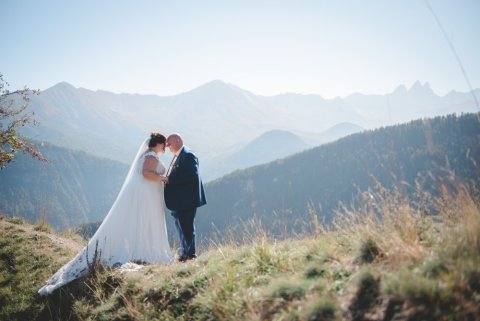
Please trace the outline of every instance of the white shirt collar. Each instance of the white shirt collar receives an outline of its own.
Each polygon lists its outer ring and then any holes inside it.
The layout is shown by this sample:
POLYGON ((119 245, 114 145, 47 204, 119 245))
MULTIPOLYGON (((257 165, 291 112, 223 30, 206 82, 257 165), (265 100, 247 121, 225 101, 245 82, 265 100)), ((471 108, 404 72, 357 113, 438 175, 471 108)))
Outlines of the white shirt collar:
POLYGON ((177 158, 183 149, 184 147, 184 146, 183 146, 174 154, 177 158))

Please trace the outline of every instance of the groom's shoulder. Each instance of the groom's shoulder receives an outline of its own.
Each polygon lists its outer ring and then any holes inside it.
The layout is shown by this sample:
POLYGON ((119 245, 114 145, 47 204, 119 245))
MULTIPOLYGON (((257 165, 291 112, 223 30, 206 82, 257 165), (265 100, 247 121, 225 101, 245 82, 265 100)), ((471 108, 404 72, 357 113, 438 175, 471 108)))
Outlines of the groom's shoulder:
POLYGON ((183 152, 184 154, 185 152, 185 157, 194 161, 194 162, 198 162, 198 158, 192 150, 188 148, 184 147, 183 152))
POLYGON ((191 154, 191 155, 195 156, 194 152, 190 149, 188 147, 184 146, 183 148, 183 152, 187 154, 191 154))

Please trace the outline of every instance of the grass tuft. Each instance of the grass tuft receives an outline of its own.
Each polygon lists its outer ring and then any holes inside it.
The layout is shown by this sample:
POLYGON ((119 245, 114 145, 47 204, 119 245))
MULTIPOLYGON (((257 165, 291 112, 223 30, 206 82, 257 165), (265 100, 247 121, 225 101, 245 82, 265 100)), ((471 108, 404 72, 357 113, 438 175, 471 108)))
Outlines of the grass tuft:
POLYGON ((329 276, 329 269, 326 267, 316 262, 311 262, 306 268, 304 274, 307 279, 309 279, 321 277, 325 277, 329 276))
POLYGON ((382 291, 387 294, 395 296, 403 300, 421 304, 429 304, 438 301, 440 293, 440 287, 438 281, 430 279, 409 270, 403 270, 399 272, 391 275, 383 283, 382 291))
POLYGON ((359 249, 359 253, 355 261, 361 264, 366 263, 372 263, 376 258, 381 257, 381 253, 380 249, 376 243, 375 241, 370 238, 367 239, 362 241, 359 249))
POLYGON ((45 221, 40 221, 35 224, 34 229, 35 231, 39 231, 47 233, 53 233, 53 230, 51 226, 45 221))
POLYGON ((263 293, 263 297, 268 300, 272 300, 278 298, 285 300, 291 300, 298 299, 302 298, 305 294, 306 286, 305 282, 299 280, 293 279, 288 280, 283 279, 279 279, 272 283, 265 289, 263 293))
POLYGON ((356 291, 353 297, 349 306, 349 311, 353 320, 361 320, 363 315, 369 310, 375 306, 380 293, 380 283, 379 279, 374 276, 370 271, 363 271, 357 276, 355 280, 357 287, 356 291))
POLYGON ((335 302, 330 297, 322 296, 316 298, 307 304, 305 308, 300 314, 301 320, 310 321, 327 321, 334 320, 337 309, 335 302))
POLYGON ((11 217, 6 219, 10 223, 18 225, 21 225, 25 223, 25 220, 23 218, 17 217, 11 217))

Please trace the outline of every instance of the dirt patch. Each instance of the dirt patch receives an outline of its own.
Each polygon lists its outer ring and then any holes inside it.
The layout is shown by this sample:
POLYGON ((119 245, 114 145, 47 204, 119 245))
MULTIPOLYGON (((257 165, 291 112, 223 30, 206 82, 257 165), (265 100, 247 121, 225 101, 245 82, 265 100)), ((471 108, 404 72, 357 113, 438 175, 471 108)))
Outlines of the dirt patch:
POLYGON ((21 224, 17 224, 11 223, 5 220, 0 220, 0 230, 6 228, 11 228, 13 227, 24 232, 26 234, 34 238, 42 237, 41 236, 49 238, 53 243, 59 246, 70 250, 74 252, 78 252, 83 249, 84 245, 74 240, 67 238, 62 237, 54 234, 34 230, 34 226, 26 223, 21 224))

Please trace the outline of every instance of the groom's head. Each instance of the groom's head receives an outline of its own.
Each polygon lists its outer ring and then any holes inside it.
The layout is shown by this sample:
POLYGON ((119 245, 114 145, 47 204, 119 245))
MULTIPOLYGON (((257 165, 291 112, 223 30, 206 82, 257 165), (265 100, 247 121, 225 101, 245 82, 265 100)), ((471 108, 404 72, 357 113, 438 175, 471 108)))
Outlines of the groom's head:
POLYGON ((178 134, 171 134, 167 139, 166 144, 169 148, 172 153, 175 153, 182 148, 183 144, 183 141, 180 135, 178 134))

